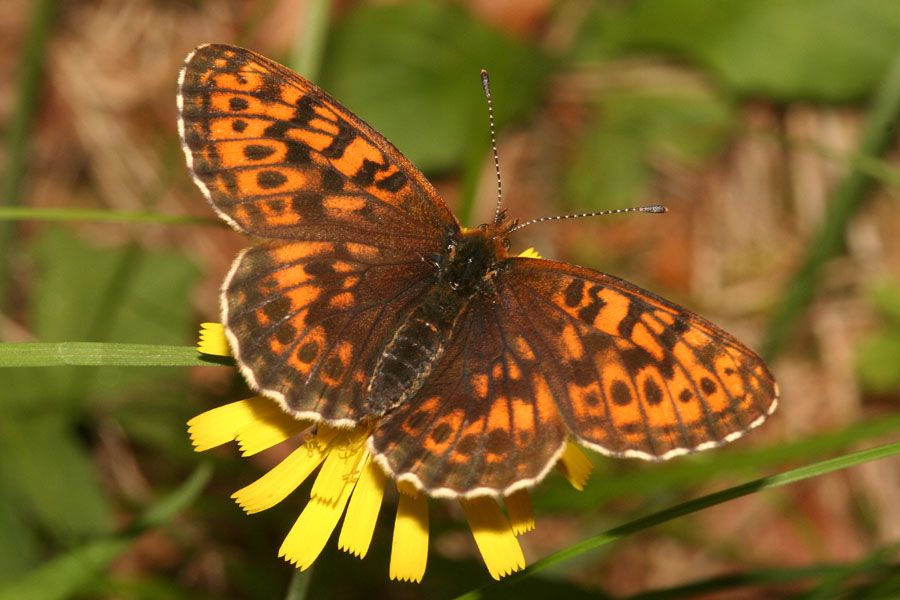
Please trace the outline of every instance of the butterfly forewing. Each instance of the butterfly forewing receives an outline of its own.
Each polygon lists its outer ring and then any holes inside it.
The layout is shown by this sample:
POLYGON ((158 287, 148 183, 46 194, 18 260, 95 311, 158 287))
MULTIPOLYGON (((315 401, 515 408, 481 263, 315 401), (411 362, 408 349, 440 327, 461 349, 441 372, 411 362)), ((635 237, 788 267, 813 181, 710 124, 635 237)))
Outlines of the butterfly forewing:
POLYGON ((241 231, 267 238, 366 242, 385 247, 406 249, 410 253, 438 251, 448 233, 459 231, 456 219, 423 176, 387 140, 314 85, 282 66, 248 50, 225 45, 209 45, 198 48, 187 60, 179 81, 179 128, 192 176, 222 217, 241 231))

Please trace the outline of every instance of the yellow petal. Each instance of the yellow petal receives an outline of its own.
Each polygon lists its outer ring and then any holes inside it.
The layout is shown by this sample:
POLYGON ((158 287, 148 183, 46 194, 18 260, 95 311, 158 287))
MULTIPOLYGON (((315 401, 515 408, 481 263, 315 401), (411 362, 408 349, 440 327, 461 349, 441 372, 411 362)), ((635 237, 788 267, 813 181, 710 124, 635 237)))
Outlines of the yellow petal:
POLYGON ((202 323, 199 335, 199 340, 197 348, 200 353, 205 354, 221 356, 230 356, 231 354, 224 332, 224 326, 219 323, 202 323))
POLYGON ((538 252, 533 248, 529 248, 519 254, 518 256, 528 258, 541 258, 538 252))
POLYGON ((507 509, 512 530, 517 537, 534 529, 535 523, 533 511, 529 495, 525 489, 521 489, 504 498, 504 503, 507 509))
POLYGON ((460 502, 480 552, 491 575, 495 580, 525 568, 525 559, 517 539, 498 503, 491 497, 480 497, 469 499, 460 499, 460 502))
POLYGON ((312 421, 304 420, 299 420, 286 413, 275 401, 270 400, 266 403, 255 405, 251 408, 253 420, 239 429, 235 436, 243 456, 250 456, 275 445, 299 433, 312 425, 312 421))
POLYGON ((371 458, 368 453, 360 467, 361 471, 347 508, 338 543, 339 548, 364 559, 370 545, 383 497, 384 487, 387 480, 386 474, 371 458))
POLYGON ((341 494, 345 485, 352 480, 358 479, 359 474, 358 470, 361 460, 369 453, 365 450, 364 442, 369 430, 361 428, 350 431, 340 431, 331 444, 327 457, 311 491, 311 496, 327 501, 333 501, 341 494))
POLYGON ((319 434, 295 450, 275 467, 251 484, 234 493, 232 497, 249 514, 268 509, 281 501, 300 485, 323 460, 328 452, 330 440, 337 434, 336 430, 321 426, 319 434))
POLYGON ((590 460, 581 448, 571 440, 569 440, 563 454, 556 465, 556 469, 564 475, 575 489, 582 491, 594 467, 590 460))
POLYGON ((311 498, 281 545, 278 556, 296 565, 299 569, 304 570, 311 566, 326 544, 338 522, 343 512, 354 485, 345 485, 340 496, 334 502, 324 501, 318 498, 311 498))
POLYGON ((187 421, 188 429, 195 451, 204 451, 228 442, 232 441, 241 429, 256 419, 255 415, 265 410, 272 402, 268 399, 259 396, 228 404, 205 412, 187 421))
POLYGON ((424 574, 427 562, 428 544, 428 517, 427 496, 419 493, 410 485, 402 485, 408 482, 400 482, 397 487, 400 491, 393 537, 389 573, 391 579, 404 581, 420 582, 424 574))

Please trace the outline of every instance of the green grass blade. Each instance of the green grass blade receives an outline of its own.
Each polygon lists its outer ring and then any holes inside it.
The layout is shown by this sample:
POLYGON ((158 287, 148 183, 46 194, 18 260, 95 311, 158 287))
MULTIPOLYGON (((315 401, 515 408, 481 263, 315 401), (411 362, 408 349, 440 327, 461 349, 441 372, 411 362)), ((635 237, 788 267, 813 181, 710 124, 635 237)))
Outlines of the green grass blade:
POLYGON ((46 56, 46 43, 57 8, 56 0, 40 0, 33 3, 29 30, 21 58, 15 113, 9 122, 6 139, 7 160, 5 173, 0 194, 0 206, 12 206, 18 204, 21 184, 24 172, 29 137, 28 133, 39 105, 38 92, 42 74, 43 61, 46 56))
MULTIPOLYGON (((825 262, 840 251, 848 225, 873 182, 871 176, 857 169, 851 169, 834 192, 832 202, 823 224, 809 244, 807 255, 783 297, 771 323, 762 347, 762 356, 768 360, 774 358, 781 349, 793 323, 799 314, 812 299, 820 272, 825 262)), ((876 94, 866 121, 858 154, 858 160, 879 156, 894 142, 897 122, 900 117, 900 55, 898 55, 887 72, 881 87, 876 94)))
POLYGON ((127 212, 87 209, 45 208, 23 207, 0 207, 0 221, 19 221, 23 220, 40 221, 83 221, 117 223, 136 223, 145 224, 150 223, 172 225, 202 225, 227 226, 224 222, 218 219, 181 216, 161 213, 141 212, 127 212))
POLYGON ((797 594, 791 598, 824 598, 846 597, 846 588, 868 580, 869 585, 885 579, 891 569, 896 570, 896 566, 890 564, 889 560, 899 549, 895 543, 876 550, 858 561, 845 564, 817 564, 797 567, 761 569, 745 573, 730 573, 696 581, 683 585, 649 591, 630 596, 627 600, 665 600, 679 598, 692 598, 735 590, 743 590, 745 594, 753 587, 798 584, 808 584, 813 581, 824 582, 805 594, 797 594), (827 588, 830 595, 820 595, 820 591, 827 588), (844 596, 840 596, 838 592, 844 592, 844 596))
POLYGON ((302 33, 297 37, 297 41, 292 48, 288 63, 297 72, 312 81, 317 81, 320 72, 327 35, 332 4, 332 0, 313 0, 307 4, 302 25, 302 33))
MULTIPOLYGON (((730 474, 737 477, 758 475, 763 470, 788 463, 799 464, 822 456, 833 455, 891 436, 897 437, 900 427, 900 414, 882 416, 855 423, 830 431, 822 432, 788 443, 782 443, 768 447, 758 447, 721 451, 714 454, 698 454, 690 460, 645 465, 612 474, 604 478, 602 485, 590 485, 582 492, 573 496, 568 482, 557 480, 542 482, 541 493, 533 498, 535 510, 544 513, 563 510, 573 511, 588 510, 626 496, 648 496, 675 490, 686 490, 704 483, 717 475, 730 474)), ((596 474, 592 478, 604 477, 596 474)))
POLYGON ((86 342, 28 343, 0 343, 0 367, 100 366, 189 366, 234 365, 233 359, 200 354, 194 346, 153 345, 141 344, 86 342))
POLYGON ((550 567, 584 553, 605 546, 626 536, 724 502, 765 490, 777 488, 799 481, 864 463, 900 454, 900 441, 822 461, 768 477, 762 478, 676 505, 606 531, 537 561, 527 569, 496 584, 492 584, 460 596, 460 600, 486 597, 494 593, 506 592, 509 588, 550 567))
POLYGON ((131 545, 139 535, 149 528, 159 526, 167 522, 194 501, 208 481, 213 470, 208 463, 199 466, 187 481, 174 492, 148 509, 128 532, 94 541, 56 558, 33 570, 7 585, 0 587, 0 600, 51 600, 68 598, 103 572, 108 563, 131 545))
POLYGON ((881 582, 887 582, 889 586, 892 578, 896 587, 898 575, 897 566, 890 561, 895 558, 899 545, 895 543, 879 548, 857 561, 839 565, 829 565, 830 569, 825 570, 819 580, 818 584, 802 594, 798 594, 795 598, 810 600, 825 599, 842 597, 849 598, 877 598, 896 597, 896 594, 883 594, 867 595, 863 589, 874 584, 876 587, 881 582), (849 595, 848 591, 855 587, 860 593, 849 595))
POLYGON ((305 600, 308 596, 310 582, 312 577, 313 569, 308 569, 303 571, 296 569, 292 575, 287 591, 285 595, 285 600, 305 600))
MULTIPOLYGON (((56 0, 38 0, 32 4, 31 22, 22 53, 15 110, 7 124, 5 156, 6 160, 5 170, 0 178, 0 206, 7 207, 19 204, 22 179, 24 175, 30 130, 39 103, 38 94, 44 60, 47 55, 46 44, 57 8, 56 0)), ((10 223, 0 223, 0 256, 9 257, 14 229, 10 223)), ((9 269, 9 262, 3 259, 0 263, 0 311, 5 303, 9 269)))

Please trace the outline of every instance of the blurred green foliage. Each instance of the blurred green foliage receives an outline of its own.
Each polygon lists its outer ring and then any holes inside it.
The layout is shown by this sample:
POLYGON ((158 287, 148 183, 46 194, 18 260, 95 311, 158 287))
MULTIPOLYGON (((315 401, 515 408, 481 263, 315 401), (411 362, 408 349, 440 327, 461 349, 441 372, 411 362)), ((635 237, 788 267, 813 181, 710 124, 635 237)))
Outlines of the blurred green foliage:
POLYGON ((630 3, 597 3, 584 21, 565 61, 571 65, 604 63, 638 58, 694 66, 707 84, 629 79, 618 87, 602 86, 593 105, 592 125, 583 134, 582 143, 567 172, 567 204, 595 211, 630 205, 653 173, 649 167, 656 158, 673 159, 689 166, 722 148, 737 125, 736 103, 747 98, 763 98, 772 102, 849 102, 867 98, 879 83, 893 57, 900 51, 900 4, 871 0, 743 0, 739 2, 718 2, 706 0, 648 0, 630 3))
POLYGON ((551 60, 535 47, 514 39, 476 20, 462 7, 454 4, 418 2, 391 6, 362 5, 335 26, 327 46, 325 67, 322 71, 321 85, 352 110, 364 112, 366 121, 393 141, 414 164, 428 174, 457 169, 472 152, 483 153, 488 146, 487 112, 480 80, 480 69, 487 69, 491 75, 493 94, 500 100, 495 103, 495 118, 499 126, 525 117, 540 101, 540 87, 549 71, 551 60))
POLYGON ((862 382, 869 391, 882 394, 900 391, 900 281, 886 281, 872 287, 869 299, 880 318, 879 327, 871 332, 862 342, 858 350, 857 361, 859 374, 862 382))
MULTIPOLYGON (((104 419, 115 418, 135 443, 148 442, 158 454, 187 453, 183 424, 189 416, 185 403, 187 378, 183 369, 98 369, 87 367, 56 367, 44 369, 0 369, 0 497, 0 521, 4 535, 0 537, 0 582, 38 561, 44 537, 68 547, 113 531, 115 513, 101 484, 85 433, 104 419)), ((103 248, 90 245, 62 228, 47 229, 30 244, 31 267, 37 275, 27 308, 30 332, 45 341, 81 340, 102 341, 155 341, 184 344, 194 326, 188 295, 201 274, 186 258, 173 252, 150 252, 141 247, 103 248)))

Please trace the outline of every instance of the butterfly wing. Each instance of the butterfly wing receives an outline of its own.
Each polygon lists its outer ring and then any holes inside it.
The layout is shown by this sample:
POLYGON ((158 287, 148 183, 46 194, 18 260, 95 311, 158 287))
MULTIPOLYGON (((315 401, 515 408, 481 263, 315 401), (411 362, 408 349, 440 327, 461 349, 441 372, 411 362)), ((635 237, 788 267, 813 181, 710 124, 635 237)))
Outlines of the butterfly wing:
POLYGON ((455 217, 424 177, 390 142, 316 86, 285 67, 248 50, 226 45, 205 45, 190 54, 180 75, 178 98, 180 137, 193 178, 221 217, 238 230, 263 238, 335 241, 360 241, 392 248, 413 248, 420 253, 440 251, 445 233, 460 230, 455 217))
MULTIPOLYGON (((223 289, 223 319, 237 360, 252 386, 277 399, 294 414, 350 425, 361 419, 366 379, 387 339, 436 281, 432 267, 421 259, 428 254, 445 252, 447 240, 459 233, 459 223, 423 176, 389 142, 322 91, 295 73, 255 53, 230 46, 208 45, 190 54, 179 78, 179 132, 192 176, 219 214, 235 228, 265 240, 238 256, 223 289)), ((495 280, 496 297, 477 296, 457 324, 447 348, 420 392, 382 419, 369 444, 386 470, 436 495, 455 496, 506 493, 541 479, 562 452, 568 432, 585 445, 611 455, 663 458, 724 443, 762 422, 775 408, 777 387, 762 361, 739 342, 704 319, 616 278, 562 263, 531 259, 510 259, 495 280)))
POLYGON ((251 385, 297 415, 351 425, 360 419, 365 377, 398 322, 431 283, 433 268, 423 261, 424 255, 445 251, 448 237, 460 232, 457 220, 425 178, 391 143, 317 87, 285 67, 245 49, 224 45, 205 45, 189 55, 178 80, 179 133, 192 177, 221 217, 237 229, 263 240, 237 257, 222 291, 222 319, 237 362, 251 385))
POLYGON ((533 484, 540 480, 562 452, 566 441, 566 427, 554 399, 554 390, 562 382, 548 366, 553 357, 523 332, 530 331, 530 316, 521 311, 506 312, 501 304, 476 299, 459 319, 447 348, 424 385, 417 394, 386 415, 370 437, 370 447, 379 463, 399 480, 408 480, 432 496, 445 497, 495 495, 533 484))
POLYGON ((502 278, 505 302, 534 317, 534 334, 555 358, 554 369, 561 374, 566 387, 555 396, 563 421, 579 442, 606 455, 662 459, 727 443, 762 423, 777 405, 777 385, 762 359, 735 338, 702 317, 620 279, 574 265, 544 260, 513 258, 502 278))
POLYGON ((727 443, 760 424, 777 406, 777 386, 762 360, 740 342, 705 319, 622 280, 573 265, 537 259, 511 258, 495 279, 496 297, 476 299, 463 320, 453 347, 434 371, 440 375, 423 387, 415 402, 388 416, 372 436, 371 447, 387 470, 441 496, 504 494, 539 480, 557 460, 568 432, 581 444, 608 455, 658 460, 727 443))
POLYGON ((222 293, 223 321, 236 360, 251 387, 278 401, 285 409, 301 418, 322 419, 337 425, 355 425, 365 413, 364 406, 369 378, 382 349, 396 329, 398 316, 406 315, 433 284, 433 268, 417 258, 412 260, 402 252, 359 243, 307 241, 290 242, 266 241, 241 252, 225 282, 222 293))

